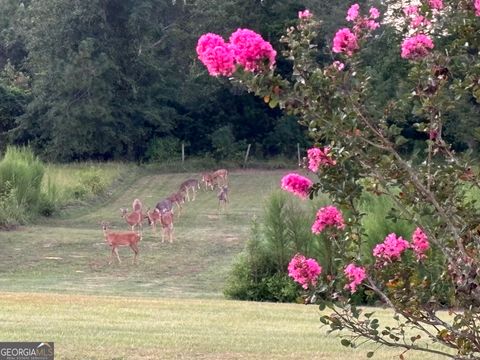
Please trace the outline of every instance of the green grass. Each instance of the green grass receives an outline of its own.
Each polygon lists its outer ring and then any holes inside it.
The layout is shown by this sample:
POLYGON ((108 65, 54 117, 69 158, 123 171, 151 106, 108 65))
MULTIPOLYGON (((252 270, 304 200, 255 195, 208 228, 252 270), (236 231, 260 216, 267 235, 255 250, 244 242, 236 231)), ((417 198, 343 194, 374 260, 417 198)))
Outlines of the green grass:
MULTIPOLYGON (((367 346, 356 349, 347 349, 341 346, 337 335, 326 335, 326 328, 320 328, 318 307, 295 304, 258 303, 205 299, 164 298, 160 299, 27 293, 0 293, 0 304, 2 323, 0 334, 1 341, 55 341, 56 359, 299 359, 327 359, 331 360, 366 359, 366 353, 376 347, 367 346)), ((401 351, 393 349, 381 349, 373 359, 397 359, 401 351)), ((434 356, 409 353, 407 359, 438 359, 434 356)), ((391 316, 388 311, 378 309, 377 314, 382 322, 391 316)))
POLYGON ((44 221, 34 226, 23 227, 14 232, 0 232, 0 290, 12 291, 72 293, 142 296, 222 297, 223 284, 234 256, 241 251, 248 236, 251 218, 261 215, 264 198, 273 187, 277 187, 284 172, 259 172, 241 171, 233 172, 230 177, 230 205, 226 212, 218 211, 216 192, 200 191, 196 201, 185 204, 183 214, 175 219, 174 244, 161 243, 159 235, 154 236, 149 228, 145 228, 144 237, 140 245, 140 257, 138 266, 131 265, 132 253, 128 247, 120 249, 122 264, 106 265, 110 251, 104 241, 99 222, 108 221, 114 230, 127 230, 128 226, 120 216, 120 207, 131 207, 132 200, 138 197, 146 207, 154 207, 156 202, 177 190, 181 181, 199 174, 181 174, 147 175, 133 181, 134 170, 121 186, 117 195, 100 204, 69 209, 59 217, 44 221))
MULTIPOLYGON (((320 329, 319 312, 316 306, 228 301, 223 299, 222 289, 233 259, 243 248, 248 236, 252 216, 261 216, 265 198, 279 183, 286 171, 235 171, 230 174, 230 205, 226 212, 218 212, 216 193, 200 191, 196 201, 185 204, 184 213, 175 221, 175 239, 173 244, 163 243, 146 227, 140 249, 139 265, 132 265, 133 254, 127 247, 120 250, 122 264, 106 265, 110 251, 104 241, 100 226, 100 221, 109 221, 116 230, 126 230, 127 226, 121 218, 119 208, 130 207, 133 199, 139 197, 146 206, 154 207, 157 201, 175 191, 182 181, 199 174, 147 174, 131 166, 131 171, 123 177, 107 200, 103 198, 87 206, 67 208, 60 216, 12 231, 0 232, 0 340, 5 341, 55 341, 56 359, 289 359, 304 358, 337 360, 350 358, 365 359, 369 348, 349 349, 343 348, 335 335, 326 336, 326 329, 320 329)), ((374 358, 387 360, 401 351, 384 349, 374 358)), ((435 359, 427 355, 411 355, 409 359, 435 359)), ((379 309, 380 317, 388 319, 392 314, 379 309)))

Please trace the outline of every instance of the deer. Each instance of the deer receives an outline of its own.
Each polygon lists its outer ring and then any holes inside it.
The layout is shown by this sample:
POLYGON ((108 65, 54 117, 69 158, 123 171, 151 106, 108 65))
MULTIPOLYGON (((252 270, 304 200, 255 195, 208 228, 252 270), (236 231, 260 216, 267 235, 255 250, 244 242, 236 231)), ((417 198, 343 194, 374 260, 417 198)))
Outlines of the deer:
POLYGON ((161 212, 158 208, 147 211, 147 215, 150 223, 152 227, 152 231, 156 234, 156 224, 159 223, 162 225, 162 244, 165 240, 165 237, 168 237, 170 243, 174 242, 173 241, 173 213, 170 211, 161 212))
POLYGON ((144 217, 141 212, 142 211, 139 212, 135 211, 131 213, 128 213, 128 208, 120 208, 121 213, 121 217, 127 222, 127 224, 131 226, 131 230, 134 231, 136 225, 137 226, 139 227, 141 232, 144 217))
POLYGON ((133 212, 143 213, 142 212, 142 206, 143 208, 141 201, 138 199, 134 199, 133 204, 132 202, 132 206, 133 212))
POLYGON ((222 204, 223 204, 223 207, 225 210, 229 201, 228 194, 228 186, 225 185, 221 187, 221 188, 217 195, 217 197, 219 201, 217 210, 219 211, 222 204))
POLYGON ((205 172, 207 173, 202 173, 202 183, 203 181, 205 188, 205 192, 209 187, 213 192, 214 186, 215 184, 216 186, 216 181, 213 172, 205 172))
POLYGON ((142 234, 133 231, 127 232, 113 232, 107 229, 107 224, 102 221, 102 227, 105 240, 112 249, 111 258, 110 256, 109 264, 113 263, 114 253, 117 258, 119 263, 122 263, 118 253, 118 246, 128 246, 134 251, 134 256, 133 263, 136 264, 137 258, 139 251, 138 244, 142 239, 142 234))
POLYGON ((185 197, 184 193, 179 191, 170 195, 167 199, 168 200, 172 202, 172 204, 175 204, 178 210, 178 215, 180 216, 182 208, 182 205, 185 201, 185 197))
POLYGON ((216 178, 218 183, 221 178, 222 182, 222 186, 224 186, 228 185, 228 170, 224 169, 220 169, 213 172, 213 176, 215 180, 216 178))
POLYGON ((171 200, 169 199, 163 199, 156 204, 156 208, 162 213, 168 211, 172 211, 173 204, 171 200))
POLYGON ((179 191, 185 194, 187 201, 194 201, 195 199, 197 190, 200 189, 200 184, 198 180, 194 179, 188 179, 181 184, 179 188, 179 191), (190 189, 192 193, 192 200, 190 200, 190 189))

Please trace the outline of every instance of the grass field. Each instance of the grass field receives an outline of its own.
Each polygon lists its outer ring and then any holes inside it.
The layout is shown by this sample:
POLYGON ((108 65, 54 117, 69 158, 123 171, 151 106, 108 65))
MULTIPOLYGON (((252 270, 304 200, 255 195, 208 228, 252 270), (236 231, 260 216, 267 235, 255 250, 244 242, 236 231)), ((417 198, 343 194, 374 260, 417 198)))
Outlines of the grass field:
MULTIPOLYGON (((194 202, 187 203, 181 216, 176 219, 174 244, 163 243, 146 228, 140 247, 139 265, 131 265, 133 255, 129 248, 120 249, 122 264, 107 265, 109 250, 103 239, 99 222, 108 220, 115 229, 128 229, 120 215, 119 207, 129 207, 136 196, 147 206, 153 207, 157 201, 175 191, 182 181, 198 174, 136 175, 133 169, 119 186, 110 200, 85 207, 71 208, 55 218, 7 232, 0 232, 0 340, 5 341, 55 341, 57 359, 295 359, 299 358, 322 359, 365 359, 367 348, 353 350, 343 348, 335 336, 325 336, 325 329, 320 329, 318 308, 314 306, 227 301, 223 299, 222 288, 233 258, 241 251, 247 238, 252 217, 261 215, 264 198, 272 189, 277 188, 284 171, 235 171, 230 175, 231 202, 227 212, 218 211, 215 193, 201 191, 194 202)), ((386 359, 398 355, 399 351, 382 350, 375 358, 386 359)), ((411 354, 408 359, 434 359, 428 356, 411 354)), ((380 317, 389 317, 387 312, 379 309, 380 317)))

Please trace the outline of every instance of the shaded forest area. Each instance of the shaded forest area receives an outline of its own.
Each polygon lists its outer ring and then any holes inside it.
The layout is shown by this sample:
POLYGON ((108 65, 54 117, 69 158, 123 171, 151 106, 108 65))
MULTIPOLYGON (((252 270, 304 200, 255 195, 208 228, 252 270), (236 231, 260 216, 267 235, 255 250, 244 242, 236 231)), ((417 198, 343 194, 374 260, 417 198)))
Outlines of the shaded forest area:
MULTIPOLYGON (((97 160, 126 160, 147 161, 176 155, 180 150, 180 143, 185 142, 188 155, 208 154, 218 159, 231 158, 245 151, 246 144, 252 144, 254 156, 264 158, 278 155, 295 156, 297 143, 307 146, 304 131, 297 123, 295 118, 286 116, 278 109, 272 109, 240 88, 233 88, 226 79, 210 77, 196 58, 195 47, 200 35, 207 32, 222 34, 225 38, 237 28, 251 28, 271 42, 277 51, 278 70, 288 76, 291 70, 290 63, 281 57, 282 45, 278 41, 286 28, 295 22, 298 11, 308 8, 323 19, 323 29, 317 43, 324 49, 317 61, 328 65, 335 59, 330 50, 331 40, 336 30, 345 24, 344 14, 351 1, 307 0, 301 2, 290 0, 195 0, 189 1, 151 0, 1 0, 0 8, 0 152, 10 144, 27 144, 44 159, 56 161, 97 160)), ((402 72, 395 71, 397 78, 391 78, 392 69, 404 68, 406 75, 408 63, 400 59, 396 31, 385 27, 362 60, 369 64, 374 81, 373 92, 380 112, 407 79, 402 77, 402 72)), ((449 115, 445 133, 457 150, 477 149, 480 130, 477 107, 467 102, 449 115)), ((412 128, 413 118, 394 119, 405 137, 413 139, 426 136, 412 128)), ((415 104, 407 104, 412 107, 411 116, 415 117, 415 104)), ((413 141, 404 151, 414 151, 413 141)))

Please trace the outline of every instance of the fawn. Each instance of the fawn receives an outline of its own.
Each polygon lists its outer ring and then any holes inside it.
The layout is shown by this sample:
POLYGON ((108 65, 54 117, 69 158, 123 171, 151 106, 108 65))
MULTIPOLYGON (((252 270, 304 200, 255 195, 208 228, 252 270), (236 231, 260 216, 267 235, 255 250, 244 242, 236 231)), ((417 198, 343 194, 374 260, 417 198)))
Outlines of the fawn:
POLYGON ((187 201, 194 201, 195 199, 197 190, 200 189, 200 184, 198 180, 194 179, 188 179, 181 184, 179 188, 179 191, 185 194, 187 201), (190 200, 190 189, 192 193, 192 200, 190 200))
POLYGON ((219 201, 217 210, 220 210, 221 205, 223 204, 223 207, 225 210, 229 201, 228 196, 228 186, 224 185, 226 186, 222 186, 220 190, 217 195, 217 197, 219 201))
POLYGON ((133 250, 134 254, 134 258, 133 263, 136 264, 137 257, 139 253, 138 243, 142 240, 142 235, 133 231, 129 232, 112 232, 107 229, 107 224, 102 222, 102 227, 105 240, 109 245, 112 249, 111 258, 110 256, 109 264, 111 264, 115 253, 119 263, 122 263, 118 253, 118 246, 129 246, 133 250))
POLYGON ((147 211, 147 215, 150 223, 152 227, 152 231, 156 234, 156 224, 159 223, 162 225, 162 244, 165 240, 165 237, 168 237, 170 243, 174 242, 173 241, 173 213, 170 211, 161 212, 158 208, 156 208, 150 211, 147 211))

